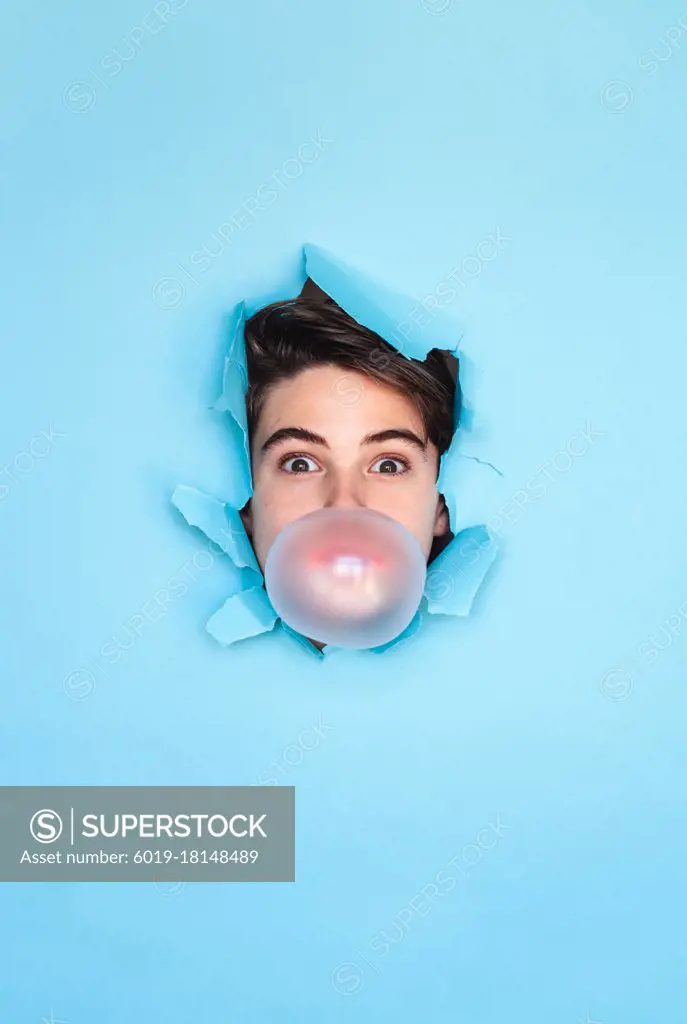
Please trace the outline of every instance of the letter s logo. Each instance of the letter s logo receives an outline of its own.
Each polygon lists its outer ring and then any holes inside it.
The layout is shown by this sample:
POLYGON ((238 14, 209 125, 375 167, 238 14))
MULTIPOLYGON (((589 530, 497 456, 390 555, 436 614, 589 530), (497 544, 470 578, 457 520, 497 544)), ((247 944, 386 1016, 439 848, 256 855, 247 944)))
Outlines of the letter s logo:
POLYGON ((31 834, 36 841, 44 844, 56 841, 62 833, 63 825, 60 816, 55 812, 49 809, 44 809, 35 813, 31 819, 30 824, 30 830, 31 834))

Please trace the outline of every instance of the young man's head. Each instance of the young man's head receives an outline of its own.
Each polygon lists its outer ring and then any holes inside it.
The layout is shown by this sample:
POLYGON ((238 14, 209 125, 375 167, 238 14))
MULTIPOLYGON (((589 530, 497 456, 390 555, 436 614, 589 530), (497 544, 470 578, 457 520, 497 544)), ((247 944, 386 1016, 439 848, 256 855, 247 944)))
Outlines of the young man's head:
POLYGON ((242 515, 260 566, 264 569, 267 552, 281 529, 302 515, 323 508, 369 508, 398 520, 416 537, 427 559, 436 554, 451 535, 445 502, 436 487, 440 456, 451 443, 454 426, 454 400, 457 384, 449 367, 451 358, 434 349, 423 362, 407 359, 379 336, 356 322, 331 300, 300 298, 266 306, 248 320, 245 327, 248 379, 247 407, 254 492, 242 515))

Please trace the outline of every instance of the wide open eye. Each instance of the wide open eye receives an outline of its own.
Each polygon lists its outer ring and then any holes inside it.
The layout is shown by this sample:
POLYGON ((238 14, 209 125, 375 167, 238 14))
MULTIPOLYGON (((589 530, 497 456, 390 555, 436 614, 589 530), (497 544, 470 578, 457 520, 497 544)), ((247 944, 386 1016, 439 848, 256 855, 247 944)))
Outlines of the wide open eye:
POLYGON ((290 455, 283 458, 280 462, 280 468, 288 473, 297 474, 307 474, 319 470, 319 464, 311 457, 303 455, 290 455))
POLYGON ((374 462, 370 468, 370 472, 386 475, 397 475, 405 473, 410 469, 410 465, 406 460, 399 457, 383 456, 374 462))

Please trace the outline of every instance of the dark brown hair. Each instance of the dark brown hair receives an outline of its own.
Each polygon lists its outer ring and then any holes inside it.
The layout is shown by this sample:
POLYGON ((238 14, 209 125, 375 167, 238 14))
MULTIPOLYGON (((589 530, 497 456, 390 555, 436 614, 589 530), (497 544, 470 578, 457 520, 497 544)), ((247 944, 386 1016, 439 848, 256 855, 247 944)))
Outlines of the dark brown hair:
POLYGON ((414 402, 422 418, 427 438, 435 444, 440 456, 449 446, 454 432, 454 402, 457 394, 456 418, 460 407, 460 391, 457 360, 450 354, 433 348, 423 362, 407 358, 377 334, 358 323, 331 299, 321 294, 322 298, 301 297, 268 305, 256 312, 244 325, 248 376, 247 411, 249 431, 252 437, 270 387, 314 365, 334 365, 363 374, 378 382, 401 392, 414 402))

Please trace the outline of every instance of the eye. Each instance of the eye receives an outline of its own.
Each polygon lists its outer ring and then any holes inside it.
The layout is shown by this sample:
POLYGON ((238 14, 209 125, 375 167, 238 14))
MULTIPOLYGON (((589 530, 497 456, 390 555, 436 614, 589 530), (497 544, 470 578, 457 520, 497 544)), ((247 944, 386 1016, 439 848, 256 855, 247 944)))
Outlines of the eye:
POLYGON ((280 462, 280 469, 288 473, 295 474, 305 474, 317 471, 320 467, 315 460, 308 456, 302 455, 291 455, 283 458, 280 462))
POLYGON ((405 473, 410 470, 410 465, 407 460, 397 457, 385 456, 375 461, 370 468, 370 472, 388 475, 397 475, 405 473))

